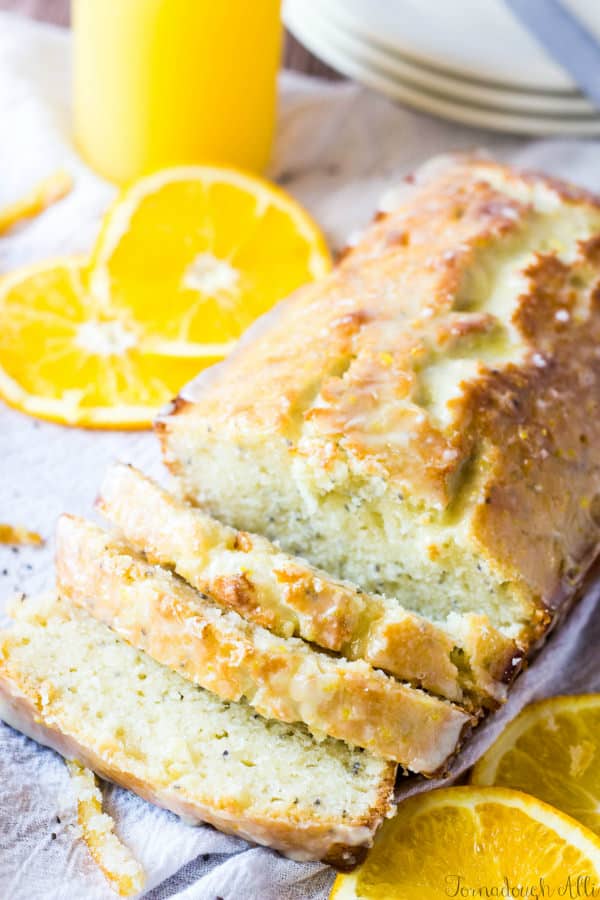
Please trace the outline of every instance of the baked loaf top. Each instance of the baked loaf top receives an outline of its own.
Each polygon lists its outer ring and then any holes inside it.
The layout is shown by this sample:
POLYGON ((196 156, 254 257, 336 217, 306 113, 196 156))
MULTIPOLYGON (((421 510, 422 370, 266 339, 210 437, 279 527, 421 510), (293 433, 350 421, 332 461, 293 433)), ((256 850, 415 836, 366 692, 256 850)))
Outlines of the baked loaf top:
POLYGON ((335 740, 315 741, 303 727, 265 720, 245 704, 225 702, 164 667, 118 638, 109 628, 52 596, 21 599, 12 611, 17 623, 0 634, 0 716, 7 723, 70 759, 77 759, 95 772, 194 822, 208 822, 221 830, 280 850, 296 859, 323 859, 341 868, 351 867, 363 857, 381 820, 393 811, 394 766, 335 740))
POLYGON ((188 497, 234 526, 262 532, 339 576, 348 577, 365 588, 395 595, 418 611, 442 615, 453 609, 481 612, 528 648, 547 630, 561 601, 597 552, 600 536, 600 204, 598 199, 565 184, 481 160, 456 160, 427 168, 407 185, 391 212, 384 213, 326 279, 299 290, 257 326, 230 359, 186 390, 158 423, 166 459, 188 497))

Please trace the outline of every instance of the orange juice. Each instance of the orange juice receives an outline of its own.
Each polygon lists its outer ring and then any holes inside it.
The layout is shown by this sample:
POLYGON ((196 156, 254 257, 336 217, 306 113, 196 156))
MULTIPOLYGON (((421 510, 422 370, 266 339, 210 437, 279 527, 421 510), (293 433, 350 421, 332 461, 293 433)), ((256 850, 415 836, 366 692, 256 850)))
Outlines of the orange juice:
POLYGON ((93 168, 113 181, 122 182, 164 166, 207 161, 230 164, 259 171, 264 169, 269 159, 274 129, 276 97, 276 79, 281 43, 280 0, 73 0, 74 54, 74 134, 81 153, 93 168))

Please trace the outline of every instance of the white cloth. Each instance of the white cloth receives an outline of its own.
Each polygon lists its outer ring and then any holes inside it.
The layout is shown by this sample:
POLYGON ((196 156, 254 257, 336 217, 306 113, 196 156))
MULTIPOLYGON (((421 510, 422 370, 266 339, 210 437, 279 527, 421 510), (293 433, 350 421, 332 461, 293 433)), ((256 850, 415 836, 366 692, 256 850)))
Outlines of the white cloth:
MULTIPOLYGON (((353 84, 330 84, 286 73, 281 76, 281 101, 277 142, 271 174, 297 196, 320 221, 333 245, 340 246, 350 231, 368 221, 382 191, 433 153, 484 146, 500 156, 568 177, 600 190, 599 142, 554 141, 534 142, 464 128, 404 109, 353 84)), ((90 247, 102 212, 115 190, 88 170, 75 153, 69 130, 69 38, 67 32, 0 14, 0 207, 24 194, 38 179, 63 166, 76 176, 74 193, 30 223, 0 240, 0 273, 20 264, 90 247)), ((0 548, 0 604, 14 590, 36 591, 52 583, 52 531, 55 518, 62 510, 89 515, 101 475, 111 459, 119 456, 161 477, 158 449, 153 434, 96 433, 41 423, 4 408, 0 410, 0 521, 26 524, 50 539, 42 550, 0 548)), ((146 868, 148 898, 188 900, 289 900, 327 897, 332 871, 319 864, 298 864, 205 827, 193 828, 117 787, 105 788, 107 808, 116 818, 118 832, 146 868)), ((74 833, 75 811, 65 768, 59 757, 0 724, 0 896, 17 900, 101 900, 114 896, 74 833)), ((600 688, 600 675, 592 660, 600 628, 587 627, 584 641, 582 624, 592 617, 597 602, 590 595, 558 638, 553 654, 541 659, 522 679, 506 714, 512 714, 532 694, 600 688)), ((477 739, 480 748, 500 726, 493 719, 477 739)))

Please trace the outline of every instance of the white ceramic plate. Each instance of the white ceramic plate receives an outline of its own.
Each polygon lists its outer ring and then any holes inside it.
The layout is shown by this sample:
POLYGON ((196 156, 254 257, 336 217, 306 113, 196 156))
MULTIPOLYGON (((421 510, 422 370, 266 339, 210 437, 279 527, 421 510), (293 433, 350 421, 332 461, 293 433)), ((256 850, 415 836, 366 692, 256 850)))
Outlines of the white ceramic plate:
MULTIPOLYGON (((528 90, 568 92, 576 88, 570 76, 551 59, 524 27, 515 19, 502 0, 319 0, 320 6, 342 14, 362 36, 393 52, 399 51, 414 61, 469 78, 528 90)), ((562 0, 578 16, 600 38, 600 2, 596 0, 562 0)))
POLYGON ((464 100, 469 103, 503 111, 556 116, 594 116, 598 113, 592 103, 579 94, 536 92, 492 86, 463 77, 458 77, 411 61, 397 50, 393 53, 363 36, 353 28, 352 21, 341 15, 337 7, 326 4, 318 5, 305 1, 316 23, 319 19, 322 30, 333 27, 363 61, 376 66, 393 78, 455 100, 464 100))
POLYGON ((508 112, 476 106, 461 100, 456 100, 433 93, 391 75, 379 67, 365 60, 348 41, 347 35, 317 19, 306 0, 288 0, 283 11, 286 24, 299 40, 318 56, 341 72, 405 104, 429 113, 465 124, 503 132, 543 136, 552 135, 600 135, 600 117, 566 117, 508 112))

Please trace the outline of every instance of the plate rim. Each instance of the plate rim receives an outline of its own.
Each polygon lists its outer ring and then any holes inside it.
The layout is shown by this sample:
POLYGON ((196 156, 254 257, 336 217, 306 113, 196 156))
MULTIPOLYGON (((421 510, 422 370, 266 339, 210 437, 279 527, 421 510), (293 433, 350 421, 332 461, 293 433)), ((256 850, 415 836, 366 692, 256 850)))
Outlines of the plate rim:
MULTIPOLYGON (((392 43, 388 40, 373 25, 363 21, 351 10, 344 9, 344 14, 348 21, 354 22, 354 30, 366 36, 371 43, 379 44, 384 50, 394 52, 400 50, 406 58, 415 64, 435 69, 440 75, 449 75, 469 80, 475 79, 496 87, 522 90, 562 95, 567 94, 577 94, 577 89, 570 77, 565 72, 561 87, 558 83, 548 88, 533 82, 526 83, 513 81, 505 81, 482 74, 472 66, 458 64, 454 65, 445 65, 426 53, 422 53, 409 45, 398 41, 392 43)), ((330 9, 334 6, 340 8, 339 0, 328 1, 324 0, 303 0, 304 8, 327 5, 330 9)), ((517 26, 523 30, 523 26, 517 26)))
POLYGON ((290 11, 292 5, 288 1, 284 14, 285 24, 298 39, 317 55, 343 73, 369 87, 418 111, 469 126, 510 134, 546 137, 554 135, 569 136, 600 136, 600 117, 579 119, 573 117, 564 118, 540 115, 527 116, 511 112, 491 111, 463 102, 457 103, 429 92, 390 78, 374 66, 366 67, 329 42, 324 44, 312 34, 307 34, 290 11))
POLYGON ((344 31, 344 36, 372 58, 373 64, 389 70, 392 75, 422 84, 426 90, 439 93, 450 98, 455 97, 473 104, 496 108, 500 110, 521 111, 538 114, 590 117, 598 115, 592 103, 580 92, 558 96, 547 92, 537 92, 484 85, 472 79, 458 78, 449 73, 441 74, 430 67, 413 62, 406 57, 397 49, 392 53, 354 32, 335 16, 320 8, 317 14, 323 27, 344 31), (452 84, 452 90, 448 89, 447 84, 452 84))

